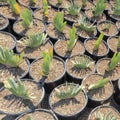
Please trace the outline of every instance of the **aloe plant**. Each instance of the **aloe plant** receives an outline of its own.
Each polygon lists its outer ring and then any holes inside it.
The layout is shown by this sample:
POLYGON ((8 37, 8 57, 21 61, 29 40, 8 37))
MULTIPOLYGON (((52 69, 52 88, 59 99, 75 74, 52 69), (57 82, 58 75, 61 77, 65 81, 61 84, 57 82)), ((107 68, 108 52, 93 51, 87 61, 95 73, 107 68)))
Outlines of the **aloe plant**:
POLYGON ((36 4, 37 2, 37 0, 30 0, 31 5, 32 4, 36 4))
POLYGON ((58 12, 54 18, 54 25, 56 29, 60 32, 62 32, 63 31, 65 26, 66 26, 66 22, 64 22, 64 17, 63 13, 59 12, 58 12))
POLYGON ((29 100, 34 98, 36 98, 28 94, 28 91, 22 83, 20 79, 17 79, 17 83, 14 79, 10 78, 8 79, 9 80, 3 81, 5 88, 9 90, 11 92, 13 93, 11 94, 15 94, 14 95, 23 99, 28 99, 29 100))
POLYGON ((106 0, 99 0, 96 5, 93 9, 94 15, 95 16, 97 17, 101 15, 105 9, 106 6, 105 1, 106 0))
POLYGON ((72 62, 74 66, 75 67, 81 69, 85 69, 91 67, 89 66, 95 62, 91 61, 91 60, 88 56, 82 55, 80 55, 73 61, 72 62))
POLYGON ((22 24, 25 29, 26 29, 30 28, 33 24, 33 19, 32 12, 30 10, 26 9, 25 8, 21 15, 22 19, 22 24))
POLYGON ((88 20, 87 21, 85 17, 81 18, 78 22, 78 25, 80 29, 84 30, 89 33, 93 33, 96 28, 97 27, 93 25, 95 24, 91 24, 88 20))
POLYGON ((19 55, 15 54, 13 51, 13 50, 6 49, 6 47, 4 50, 4 48, 0 46, 0 63, 9 67, 16 67, 22 62, 24 54, 24 52, 23 52, 19 55))
POLYGON ((43 0, 43 8, 45 17, 48 17, 48 1, 47 0, 43 0))
POLYGON ((70 35, 70 39, 67 44, 67 51, 70 52, 72 51, 73 47, 74 47, 77 40, 76 32, 76 28, 74 27, 70 30, 69 37, 70 35))
POLYGON ((95 116, 96 120, 119 120, 116 118, 117 117, 113 115, 111 111, 106 114, 99 112, 95 114, 95 116))
POLYGON ((117 48, 120 49, 120 37, 119 35, 118 40, 117 48))
POLYGON ((62 4, 63 0, 58 0, 56 1, 60 4, 62 4))
POLYGON ((120 61, 120 52, 116 53, 115 53, 109 63, 107 71, 111 71, 117 66, 120 61))
POLYGON ((46 42, 47 34, 43 33, 36 33, 38 34, 32 33, 34 34, 30 34, 29 33, 28 38, 23 39, 23 41, 19 43, 23 43, 22 44, 27 46, 31 48, 35 48, 40 46, 44 43, 46 42))
POLYGON ((91 84, 88 88, 88 90, 92 90, 104 87, 109 81, 109 79, 107 78, 102 78, 104 79, 100 79, 96 84, 91 84))
POLYGON ((97 51, 103 39, 104 35, 103 31, 98 38, 94 45, 94 51, 97 51))
POLYGON ((55 88, 56 94, 56 96, 60 99, 66 99, 73 98, 79 94, 79 92, 81 92, 82 91, 84 87, 82 85, 80 86, 79 84, 75 85, 71 83, 71 84, 66 83, 65 87, 67 87, 67 89, 65 89, 63 85, 62 90, 60 90, 57 88, 55 88))
POLYGON ((42 71, 39 73, 43 74, 41 75, 47 77, 49 73, 52 61, 53 57, 53 48, 52 48, 48 51, 44 51, 43 54, 43 58, 42 71))
POLYGON ((116 0, 115 6, 114 6, 113 10, 113 14, 118 15, 120 15, 120 0, 116 0))
POLYGON ((18 3, 17 4, 16 0, 9 0, 9 3, 11 8, 16 15, 20 15, 20 11, 21 13, 20 8, 20 7, 18 3))

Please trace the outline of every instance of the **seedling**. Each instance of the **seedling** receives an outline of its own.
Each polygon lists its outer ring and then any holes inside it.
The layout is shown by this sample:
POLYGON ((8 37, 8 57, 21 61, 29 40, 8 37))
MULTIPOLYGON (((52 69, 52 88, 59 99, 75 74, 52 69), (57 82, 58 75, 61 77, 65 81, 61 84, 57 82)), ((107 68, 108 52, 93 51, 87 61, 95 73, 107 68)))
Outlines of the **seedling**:
POLYGON ((94 22, 92 25, 88 20, 87 21, 85 17, 81 18, 78 22, 80 30, 81 29, 89 33, 93 33, 96 28, 94 25, 94 22))
POLYGON ((107 22, 104 23, 104 27, 103 31, 104 31, 108 32, 111 27, 111 23, 107 22))
POLYGON ((48 51, 43 52, 43 60, 42 69, 42 73, 41 71, 42 76, 47 77, 49 73, 52 61, 53 57, 53 48, 52 48, 48 51))
POLYGON ((88 1, 89 0, 82 0, 82 6, 85 6, 88 1))
POLYGON ((45 17, 48 17, 48 7, 49 9, 48 5, 48 1, 47 0, 43 0, 43 8, 45 17))
POLYGON ((93 9, 94 16, 98 17, 99 16, 102 14, 105 9, 106 6, 105 1, 106 0, 99 0, 96 5, 93 9))
POLYGON ((84 69, 89 68, 91 64, 94 64, 93 60, 92 62, 91 60, 88 56, 82 55, 80 55, 73 61, 72 62, 74 66, 75 67, 79 69, 84 69))
POLYGON ((119 35, 118 40, 117 48, 120 49, 120 37, 119 35))
POLYGON ((109 79, 107 78, 102 78, 104 79, 100 79, 96 84, 91 84, 88 88, 88 90, 92 90, 104 87, 109 81, 109 79))
POLYGON ((9 3, 11 8, 16 15, 20 15, 20 11, 21 13, 20 8, 20 7, 18 3, 17 4, 16 0, 9 0, 9 3))
POLYGON ((67 44, 67 51, 70 52, 71 52, 75 45, 77 40, 76 32, 76 28, 74 27, 70 30, 69 37, 70 35, 70 39, 67 44))
POLYGON ((110 62, 109 63, 107 71, 111 71, 117 66, 120 61, 120 52, 116 53, 115 53, 112 58, 110 62))
POLYGON ((118 15, 119 17, 120 13, 120 0, 116 0, 116 1, 115 5, 113 9, 113 13, 114 15, 118 15))
POLYGON ((26 120, 32 120, 30 116, 28 116, 26 120))
POLYGON ((36 48, 40 46, 46 42, 47 34, 43 33, 36 33, 38 34, 33 33, 35 34, 30 34, 29 33, 28 38, 23 39, 23 41, 18 43, 22 43, 22 44, 31 48, 36 48))
POLYGON ((79 94, 83 89, 84 88, 81 84, 81 87, 79 84, 75 85, 71 83, 71 84, 66 83, 65 87, 67 87, 67 89, 65 89, 63 85, 62 90, 60 90, 57 88, 55 88, 56 94, 56 96, 60 99, 66 99, 73 98, 79 94))
POLYGON ((111 113, 113 112, 109 112, 106 114, 99 112, 95 114, 95 116, 96 120, 119 120, 111 113))
POLYGON ((71 5, 70 8, 69 6, 67 10, 69 14, 75 16, 79 14, 81 8, 82 7, 78 5, 72 2, 71 1, 71 5))
POLYGON ((64 22, 64 17, 63 13, 59 12, 58 12, 54 18, 54 25, 56 29, 60 32, 62 32, 63 31, 65 26, 66 26, 66 22, 64 22))
POLYGON ((9 90, 11 92, 13 93, 11 94, 15 94, 14 95, 23 99, 28 99, 29 100, 34 98, 36 98, 28 94, 28 91, 22 83, 20 79, 17 79, 17 83, 14 79, 10 78, 8 79, 9 80, 3 81, 5 88, 9 90))
POLYGON ((62 0, 58 0, 56 1, 60 4, 62 4, 63 1, 62 0))
POLYGON ((37 2, 37 0, 30 0, 31 5, 32 4, 36 4, 37 2))
POLYGON ((13 50, 5 49, 0 46, 0 63, 9 67, 17 67, 23 60, 24 52, 23 52, 19 55, 18 55, 13 52, 13 50))
POLYGON ((98 38, 94 45, 94 50, 92 51, 97 51, 99 47, 102 42, 104 35, 103 31, 98 38))
POLYGON ((22 24, 25 29, 26 29, 30 28, 33 24, 33 19, 32 12, 30 10, 26 9, 23 10, 25 11, 23 11, 21 16, 22 18, 22 24))

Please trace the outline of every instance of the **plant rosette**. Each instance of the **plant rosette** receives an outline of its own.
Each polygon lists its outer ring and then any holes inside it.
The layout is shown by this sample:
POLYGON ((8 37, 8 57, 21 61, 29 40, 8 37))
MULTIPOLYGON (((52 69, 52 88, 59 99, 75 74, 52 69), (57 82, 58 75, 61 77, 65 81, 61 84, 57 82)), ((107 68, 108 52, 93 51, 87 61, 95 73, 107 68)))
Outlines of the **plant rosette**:
POLYGON ((49 120, 47 119, 52 120, 58 120, 57 116, 52 112, 50 110, 44 109, 35 109, 37 110, 33 111, 32 110, 21 115, 16 118, 15 120, 27 120, 29 117, 30 120, 33 119, 37 119, 40 120, 38 119, 43 120, 49 120))
POLYGON ((113 120, 111 119, 115 120, 119 120, 120 118, 120 113, 116 110, 117 109, 111 106, 103 105, 102 105, 100 106, 99 106, 95 108, 91 111, 89 115, 88 120, 97 120, 95 119, 105 120, 103 119, 110 120, 108 119, 113 120))
POLYGON ((54 50, 56 54, 60 57, 64 59, 66 59, 74 55, 81 54, 82 54, 86 51, 85 50, 83 43, 78 39, 75 44, 75 45, 72 50, 71 52, 68 52, 67 48, 67 44, 69 40, 58 40, 54 45, 54 50))
POLYGON ((93 74, 89 75, 85 78, 83 79, 82 84, 85 88, 84 89, 88 96, 88 106, 90 107, 94 107, 102 104, 109 100, 110 100, 110 99, 113 94, 113 86, 111 81, 109 81, 103 86, 99 88, 94 89, 90 89, 89 90, 90 86, 97 84, 98 84, 99 81, 103 79, 104 80, 103 76, 99 74, 93 74))
POLYGON ((23 50, 25 54, 23 55, 26 57, 31 61, 32 60, 38 59, 38 58, 42 57, 42 51, 49 50, 52 46, 53 48, 53 45, 51 41, 50 42, 49 38, 46 38, 45 42, 44 42, 38 47, 30 48, 32 47, 27 46, 22 42, 27 39, 29 38, 26 37, 21 38, 18 42, 17 41, 16 48, 17 52, 20 53, 21 53, 23 50))
POLYGON ((100 59, 99 61, 97 61, 96 65, 96 69, 97 73, 98 73, 104 76, 105 77, 109 78, 112 82, 115 82, 119 79, 120 75, 120 66, 119 62, 113 70, 108 70, 109 65, 111 60, 109 59, 111 58, 104 58, 100 59))
POLYGON ((44 63, 43 58, 40 58, 36 60, 33 62, 32 63, 30 67, 29 73, 31 78, 36 81, 43 85, 44 84, 45 89, 47 93, 50 93, 54 88, 56 86, 63 83, 64 81, 65 74, 66 70, 66 67, 64 61, 60 58, 55 56, 52 61, 49 73, 47 76, 42 75, 42 64, 44 63))
POLYGON ((43 21, 48 23, 53 22, 54 17, 57 13, 57 10, 52 8, 48 8, 48 13, 49 11, 47 19, 44 14, 44 10, 41 8, 37 9, 34 11, 34 17, 39 19, 43 20, 43 21))
POLYGON ((12 93, 10 93, 12 92, 8 90, 10 89, 4 88, 0 91, 1 95, 0 100, 0 111, 3 113, 10 115, 19 115, 32 109, 32 110, 34 109, 40 104, 44 97, 45 93, 43 86, 42 88, 38 86, 38 84, 34 81, 26 79, 25 79, 21 81, 22 85, 26 88, 23 89, 27 90, 27 94, 32 97, 30 99, 26 99, 18 96, 12 93))
POLYGON ((98 49, 96 51, 94 48, 96 42, 98 38, 96 37, 92 38, 89 38, 84 41, 85 51, 86 49, 86 54, 91 56, 91 58, 94 58, 92 59, 97 60, 104 57, 108 55, 109 51, 109 49, 107 44, 103 39, 102 41, 99 45, 98 49))
POLYGON ((51 40, 53 43, 59 39, 69 39, 69 32, 71 28, 71 26, 67 25, 65 26, 63 32, 59 32, 55 27, 52 22, 51 24, 50 22, 50 25, 49 23, 46 29, 46 32, 48 35, 52 40, 51 40))
MULTIPOLYGON (((67 90, 71 89, 69 88, 74 88, 79 84, 69 83, 65 83, 63 84, 62 84, 56 87, 51 93, 49 97, 49 103, 50 107, 55 113, 58 117, 59 118, 61 118, 63 120, 69 119, 72 120, 76 120, 76 119, 80 113, 82 113, 86 107, 88 100, 88 99, 85 92, 83 90, 79 91, 79 92, 76 96, 68 98, 64 98, 62 99, 61 97, 61 99, 57 97, 57 93, 59 93, 56 91, 65 92, 66 94, 67 90)), ((64 92, 63 95, 64 97, 64 92)))
POLYGON ((6 48, 12 50, 15 48, 16 44, 16 38, 10 33, 2 31, 0 31, 0 45, 4 48, 6 48))
POLYGON ((29 28, 28 29, 24 28, 22 24, 23 24, 23 21, 21 20, 17 20, 13 25, 13 29, 16 34, 22 36, 26 36, 32 33, 38 33, 40 30, 40 32, 44 32, 45 31, 45 27, 43 23, 40 19, 34 18, 33 21, 33 25, 29 28))
POLYGON ((72 56, 66 60, 66 69, 67 73, 68 81, 72 81, 72 82, 81 84, 83 78, 84 78, 88 75, 95 72, 95 61, 93 61, 89 56, 82 54, 84 55, 79 54, 77 55, 72 56))
POLYGON ((104 38, 106 41, 108 37, 114 36, 118 34, 118 29, 115 23, 112 22, 108 20, 104 21, 101 21, 97 23, 97 29, 100 35, 101 32, 104 32, 104 38))
POLYGON ((8 31, 7 30, 9 24, 9 20, 3 16, 1 14, 0 17, 0 30, 8 31))

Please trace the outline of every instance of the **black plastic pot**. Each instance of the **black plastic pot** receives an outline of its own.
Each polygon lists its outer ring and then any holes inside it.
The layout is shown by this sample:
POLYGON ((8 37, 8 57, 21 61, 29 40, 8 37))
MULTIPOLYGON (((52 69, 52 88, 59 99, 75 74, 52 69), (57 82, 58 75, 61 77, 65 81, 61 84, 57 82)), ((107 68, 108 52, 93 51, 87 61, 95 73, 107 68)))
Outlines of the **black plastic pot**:
MULTIPOLYGON (((95 40, 99 39, 96 37, 92 37, 94 38, 89 38, 84 41, 84 45, 86 52, 85 50, 85 54, 89 56, 94 60, 96 61, 104 57, 107 57, 109 52, 109 49, 107 44, 103 39, 103 44, 106 46, 107 50, 107 52, 102 55, 97 55, 97 54, 93 52, 94 53, 89 53, 91 52, 87 50, 86 46, 86 42, 90 40, 97 39, 95 40)), ((98 49, 99 49, 99 48, 98 47, 98 49)))
MULTIPOLYGON (((51 101, 51 97, 53 93, 54 94, 55 89, 54 88, 49 97, 49 105, 52 110, 53 110, 56 115, 57 115, 58 119, 63 120, 77 120, 77 119, 79 116, 80 115, 84 112, 84 108, 85 109, 88 102, 88 98, 84 90, 82 90, 83 93, 85 97, 86 101, 84 105, 79 111, 74 114, 64 115, 60 113, 55 111, 54 108, 56 106, 58 106, 54 104, 52 105, 50 101, 51 101)), ((67 84, 66 83, 62 84, 56 87, 57 89, 58 87, 58 89, 62 86, 67 84)), ((67 83, 69 84, 73 84, 76 85, 74 83, 67 83)), ((59 104, 58 104, 59 107, 61 105, 59 104)), ((61 103, 62 105, 62 102, 61 103)), ((57 104, 57 103, 56 102, 56 104, 57 104)), ((68 102, 68 104, 69 104, 69 103, 68 102)))
MULTIPOLYGON (((46 77, 43 76, 39 81, 38 83, 42 86, 44 86, 46 93, 48 93, 48 94, 57 86, 63 83, 64 83, 66 75, 66 69, 65 62, 60 58, 56 56, 52 57, 59 60, 63 63, 64 67, 64 71, 63 74, 56 79, 52 81, 48 82, 45 82, 46 78, 46 77)), ((32 62, 30 67, 31 69, 32 64, 37 61, 43 58, 40 58, 32 62)), ((33 81, 34 79, 29 69, 29 74, 31 79, 32 77, 33 81)), ((53 74, 54 74, 54 73, 53 72, 53 74)))

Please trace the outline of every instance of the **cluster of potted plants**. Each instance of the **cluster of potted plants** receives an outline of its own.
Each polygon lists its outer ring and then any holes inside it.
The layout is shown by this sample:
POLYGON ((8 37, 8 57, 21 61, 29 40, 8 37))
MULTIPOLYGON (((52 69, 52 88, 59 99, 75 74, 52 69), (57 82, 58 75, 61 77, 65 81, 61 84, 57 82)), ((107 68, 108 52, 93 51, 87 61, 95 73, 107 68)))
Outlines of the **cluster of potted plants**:
POLYGON ((120 33, 120 0, 53 0, 1 0, 0 3, 0 114, 1 120, 6 115, 16 116, 15 120, 30 120, 35 119, 48 120, 78 120, 79 116, 84 112, 87 107, 93 108, 86 120, 120 120, 120 114, 114 106, 107 106, 103 104, 110 101, 113 96, 115 104, 120 105, 120 33), (48 101, 47 106, 51 109, 42 109, 45 107, 41 104, 45 99, 48 101), (45 94, 49 96, 47 99, 45 98, 45 94))

